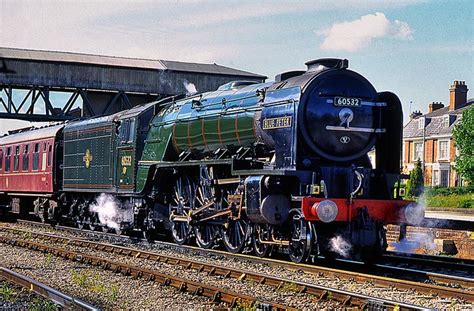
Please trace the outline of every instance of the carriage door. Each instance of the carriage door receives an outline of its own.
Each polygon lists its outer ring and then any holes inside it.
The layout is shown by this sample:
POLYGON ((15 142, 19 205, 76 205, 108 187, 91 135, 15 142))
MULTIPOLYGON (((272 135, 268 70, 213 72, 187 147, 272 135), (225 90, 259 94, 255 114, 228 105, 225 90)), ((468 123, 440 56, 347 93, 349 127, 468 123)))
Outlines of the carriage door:
POLYGON ((122 120, 119 129, 118 155, 117 172, 117 184, 120 192, 133 192, 135 180, 135 135, 136 131, 135 124, 135 118, 122 120))

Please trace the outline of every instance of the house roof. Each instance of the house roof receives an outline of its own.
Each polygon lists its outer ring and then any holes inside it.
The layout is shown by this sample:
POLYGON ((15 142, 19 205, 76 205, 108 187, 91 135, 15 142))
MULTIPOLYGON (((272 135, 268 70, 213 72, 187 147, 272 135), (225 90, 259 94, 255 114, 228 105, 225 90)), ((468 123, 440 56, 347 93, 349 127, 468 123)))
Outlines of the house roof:
POLYGON ((403 133, 403 138, 417 138, 435 136, 450 136, 454 128, 457 123, 461 118, 463 111, 470 107, 470 106, 474 101, 470 100, 464 107, 455 110, 449 111, 449 106, 447 107, 441 108, 432 112, 416 118, 412 119, 404 126, 403 133), (449 127, 442 126, 443 120, 445 116, 449 116, 449 127), (419 128, 419 124, 420 120, 424 120, 424 128, 419 128))

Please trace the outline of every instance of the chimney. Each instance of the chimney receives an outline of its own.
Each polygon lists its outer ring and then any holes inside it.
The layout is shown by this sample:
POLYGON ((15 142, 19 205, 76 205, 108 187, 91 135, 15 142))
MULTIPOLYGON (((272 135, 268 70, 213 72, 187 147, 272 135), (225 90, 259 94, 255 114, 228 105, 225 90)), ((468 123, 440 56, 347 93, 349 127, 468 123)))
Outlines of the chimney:
POLYGON ((433 102, 429 103, 429 106, 428 113, 430 113, 444 107, 444 105, 440 102, 433 102))
POLYGON ((421 113, 421 111, 415 111, 417 110, 413 111, 410 115, 410 120, 416 119, 424 114, 421 113))
POLYGON ((459 81, 455 80, 451 86, 450 89, 450 98, 449 109, 450 111, 461 108, 466 104, 467 100, 467 93, 468 89, 466 85, 465 86, 465 81, 459 81))

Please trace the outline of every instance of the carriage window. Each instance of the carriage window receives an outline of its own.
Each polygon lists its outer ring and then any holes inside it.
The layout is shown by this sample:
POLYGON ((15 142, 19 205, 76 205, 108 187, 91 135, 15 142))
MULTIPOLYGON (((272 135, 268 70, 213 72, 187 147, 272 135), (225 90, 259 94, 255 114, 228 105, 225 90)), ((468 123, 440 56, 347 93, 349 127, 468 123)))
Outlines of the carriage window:
POLYGON ((39 152, 40 146, 39 148, 39 143, 36 143, 34 146, 33 160, 32 165, 32 170, 38 170, 39 162, 39 152))
POLYGON ((49 145, 48 148, 47 162, 47 166, 49 167, 51 166, 52 158, 52 145, 49 145))
POLYGON ((5 172, 9 172, 10 171, 11 159, 11 147, 9 147, 6 149, 5 166, 5 172))
POLYGON ((3 149, 0 149, 0 170, 2 170, 3 166, 3 149))
POLYGON ((29 165, 29 146, 28 144, 24 146, 23 153, 22 170, 24 171, 28 171, 29 165))
POLYGON ((20 150, 20 146, 15 146, 14 163, 14 167, 13 169, 15 172, 19 170, 19 158, 20 150))

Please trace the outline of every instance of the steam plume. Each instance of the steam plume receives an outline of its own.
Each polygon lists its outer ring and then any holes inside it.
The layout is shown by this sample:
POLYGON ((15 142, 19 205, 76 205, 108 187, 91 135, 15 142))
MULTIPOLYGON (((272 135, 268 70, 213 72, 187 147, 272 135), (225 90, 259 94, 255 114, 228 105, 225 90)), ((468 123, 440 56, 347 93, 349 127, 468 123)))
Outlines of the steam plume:
POLYGON ((436 246, 434 242, 434 238, 432 234, 428 233, 417 232, 417 233, 410 234, 410 239, 406 238, 401 240, 398 242, 391 243, 396 252, 411 253, 418 249, 423 248, 432 251, 436 250, 436 246))
POLYGON ((113 196, 103 193, 98 197, 97 197, 94 203, 89 206, 90 211, 97 212, 100 223, 110 228, 115 229, 120 229, 120 223, 123 221, 129 221, 131 217, 132 209, 120 209, 120 204, 113 196))
POLYGON ((330 239, 330 245, 331 251, 332 251, 340 255, 341 257, 348 258, 352 247, 350 243, 341 236, 339 235, 330 239))
POLYGON ((196 86, 192 83, 191 83, 184 79, 183 84, 186 90, 186 95, 193 95, 197 93, 197 91, 196 86))

